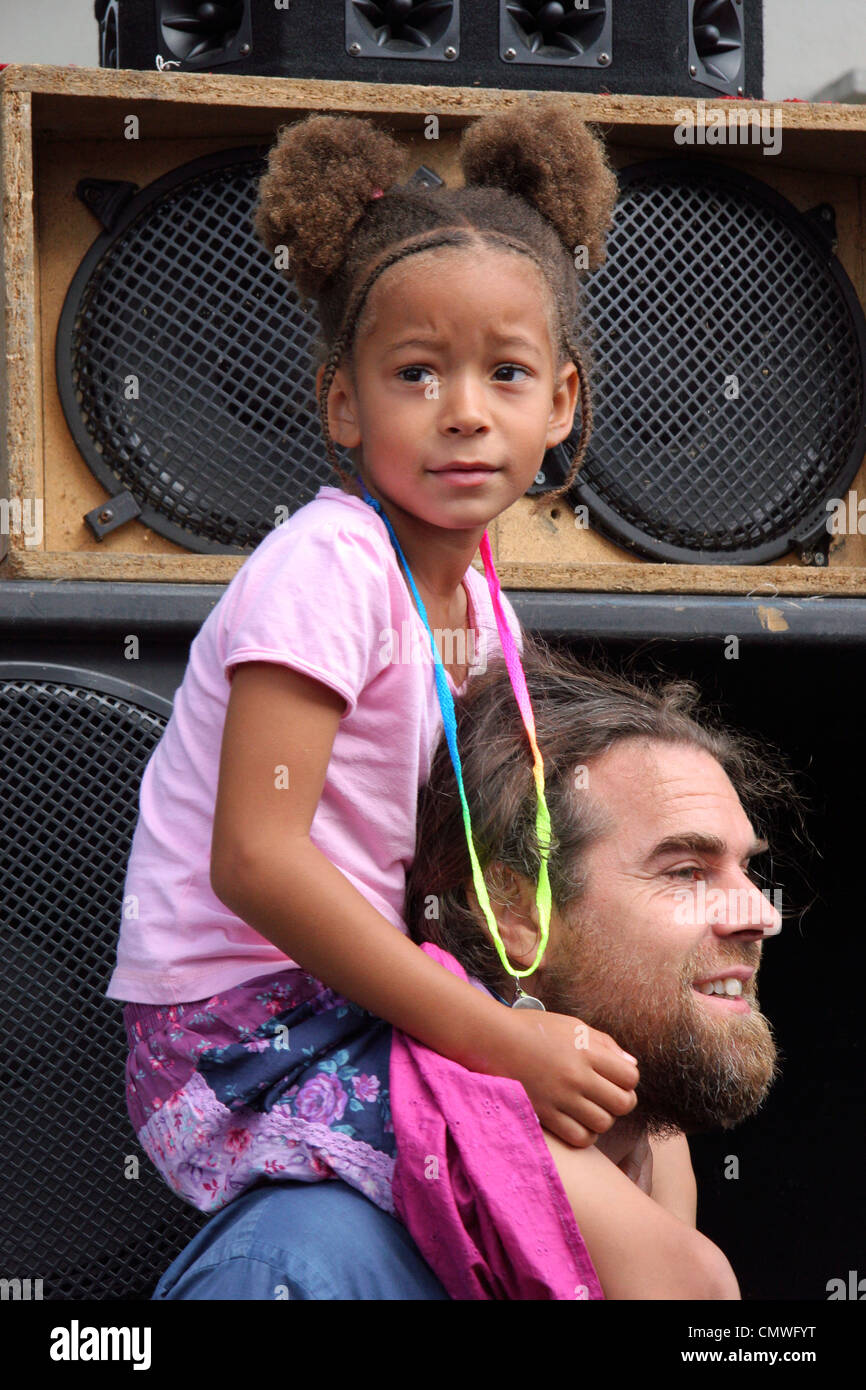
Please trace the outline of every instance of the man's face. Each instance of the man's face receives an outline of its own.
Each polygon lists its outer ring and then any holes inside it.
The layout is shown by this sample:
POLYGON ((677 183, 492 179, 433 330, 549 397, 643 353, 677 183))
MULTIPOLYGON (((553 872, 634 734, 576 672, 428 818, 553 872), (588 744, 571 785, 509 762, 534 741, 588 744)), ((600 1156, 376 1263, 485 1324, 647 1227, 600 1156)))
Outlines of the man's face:
POLYGON ((645 1120, 650 1133, 661 1134, 674 1127, 693 1133, 737 1124, 760 1106, 776 1074, 776 1048, 768 1022, 759 1011, 756 984, 763 935, 778 932, 782 919, 754 881, 748 860, 767 846, 757 841, 732 784, 718 762, 702 749, 628 738, 590 764, 587 791, 611 817, 610 827, 587 853, 587 890, 555 937, 537 989, 548 1009, 574 1015, 608 1034, 639 1059, 638 1115, 645 1120), (709 980, 725 982, 723 995, 704 993, 709 980))

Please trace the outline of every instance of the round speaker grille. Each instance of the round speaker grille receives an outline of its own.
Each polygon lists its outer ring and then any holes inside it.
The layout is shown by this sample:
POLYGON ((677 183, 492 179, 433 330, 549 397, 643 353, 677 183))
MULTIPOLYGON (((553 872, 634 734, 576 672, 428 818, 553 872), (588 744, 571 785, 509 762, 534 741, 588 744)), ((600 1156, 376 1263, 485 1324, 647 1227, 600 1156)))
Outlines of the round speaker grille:
MULTIPOLYGON (((821 213, 810 219, 757 179, 706 161, 674 159, 636 165, 619 172, 621 188, 604 266, 587 278, 584 298, 592 345, 594 426, 590 446, 569 500, 587 505, 591 524, 621 544, 656 560, 759 564, 789 551, 794 537, 823 528, 826 541, 827 499, 845 494, 866 453, 866 325, 855 291, 820 230, 821 213)), ((566 446, 553 451, 560 481, 577 444, 577 426, 566 446)))
POLYGON ((174 1196, 150 1164, 133 1132, 125 1105, 124 1072, 127 1048, 120 1003, 103 996, 114 965, 126 866, 136 821, 141 774, 171 712, 168 702, 115 680, 71 668, 0 664, 0 791, 4 812, 0 826, 0 900, 4 905, 0 942, 0 1072, 7 1119, 0 1141, 5 1216, 0 1228, 0 1261, 5 1277, 41 1280, 45 1299, 148 1298, 160 1274, 205 1221, 204 1216, 174 1196), (138 1158, 138 1176, 130 1171, 129 1155, 138 1158))
POLYGON ((98 238, 81 263, 68 292, 58 328, 56 362, 59 393, 69 427, 86 462, 112 496, 126 488, 138 502, 144 524, 192 551, 243 554, 255 547, 276 523, 313 498, 320 484, 335 481, 324 450, 315 397, 314 363, 309 350, 318 326, 251 230, 267 148, 246 147, 221 152, 179 167, 131 198, 108 232, 98 238))

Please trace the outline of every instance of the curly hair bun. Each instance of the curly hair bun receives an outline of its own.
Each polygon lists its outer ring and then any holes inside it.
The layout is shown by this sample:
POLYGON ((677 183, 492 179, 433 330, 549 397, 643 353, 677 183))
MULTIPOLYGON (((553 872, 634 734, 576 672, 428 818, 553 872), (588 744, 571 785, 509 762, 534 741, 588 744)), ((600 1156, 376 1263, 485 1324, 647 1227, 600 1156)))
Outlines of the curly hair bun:
POLYGON ((527 199, 551 222, 572 256, 577 246, 587 247, 588 269, 594 270, 605 261, 605 239, 618 193, 618 182, 601 139, 576 113, 570 100, 550 94, 540 98, 529 98, 511 108, 479 118, 463 132, 460 144, 460 160, 466 184, 496 186, 527 199))
POLYGON ((394 138, 368 120, 350 116, 313 114, 279 129, 268 157, 268 169, 259 182, 259 202, 252 221, 259 239, 273 253, 279 245, 287 248, 289 265, 284 269, 304 297, 313 297, 344 260, 354 227, 370 205, 371 196, 377 188, 385 191, 400 179, 408 154, 394 138))

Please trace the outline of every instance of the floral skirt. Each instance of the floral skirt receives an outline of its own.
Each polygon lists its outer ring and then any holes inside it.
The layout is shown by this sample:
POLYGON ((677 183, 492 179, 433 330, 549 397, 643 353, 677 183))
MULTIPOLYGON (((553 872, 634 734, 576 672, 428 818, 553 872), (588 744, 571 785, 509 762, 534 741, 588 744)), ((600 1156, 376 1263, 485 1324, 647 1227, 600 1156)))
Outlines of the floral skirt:
POLYGON ((267 1181, 340 1179, 361 1191, 380 1208, 393 1214, 392 1180, 397 1149, 388 1098, 392 1027, 298 968, 262 976, 205 999, 173 1005, 126 1003, 123 1014, 129 1048, 126 1070, 126 1098, 131 1123, 143 1148, 170 1187, 182 1198, 210 1215, 249 1188, 267 1181))

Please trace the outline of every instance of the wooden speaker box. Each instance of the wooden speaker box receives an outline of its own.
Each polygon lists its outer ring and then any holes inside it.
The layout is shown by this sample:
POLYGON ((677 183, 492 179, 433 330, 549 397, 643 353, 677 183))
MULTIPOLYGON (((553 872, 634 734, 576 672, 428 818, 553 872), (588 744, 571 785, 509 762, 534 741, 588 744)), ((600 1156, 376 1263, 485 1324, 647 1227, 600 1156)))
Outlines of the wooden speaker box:
MULTIPOLYGON (((96 178, 142 190, 191 162, 243 147, 268 147, 278 127, 313 110, 368 115, 405 139, 416 167, 424 165, 450 184, 458 183, 457 140, 467 122, 538 93, 466 88, 12 65, 0 73, 0 125, 3 201, 3 377, 0 464, 0 579, 229 582, 257 540, 188 541, 181 530, 148 523, 146 510, 99 538, 85 516, 113 517, 111 492, 84 458, 58 387, 57 334, 70 287, 101 229, 80 193, 81 181, 96 178)), ((749 449, 759 484, 776 451, 802 447, 816 468, 823 463, 824 420, 844 410, 849 424, 840 465, 846 521, 821 543, 812 536, 758 564, 733 543, 729 553, 663 560, 605 523, 603 506, 582 525, 579 505, 559 499, 533 517, 531 497, 523 497, 489 527, 501 583, 508 589, 688 594, 866 595, 866 538, 858 524, 858 499, 866 494, 862 355, 836 390, 815 396, 798 428, 815 427, 815 440, 786 435, 786 420, 768 410, 760 427, 723 437, 729 471, 749 449)), ((797 245, 811 241, 815 272, 842 283, 862 351, 862 307, 866 302, 866 108, 825 103, 748 103, 754 139, 706 140, 708 111, 682 98, 573 94, 567 98, 583 117, 599 125, 618 171, 675 160, 683 172, 700 158, 728 180, 743 176, 811 228, 822 215, 832 222, 833 239, 804 230, 797 245), (773 151, 758 133, 758 118, 779 122, 782 137, 773 151)), ((698 453, 736 403, 732 382, 737 370, 722 354, 706 381, 690 384, 698 453)), ((742 344, 763 341, 775 374, 783 376, 785 354, 807 390, 814 373, 794 342, 780 355, 775 310, 756 293, 754 317, 742 325, 742 344)), ((712 312, 725 286, 699 236, 686 263, 694 266, 695 331, 713 345, 712 312)), ((641 393, 633 356, 628 396, 616 401, 612 386, 597 404, 593 445, 615 413, 640 424, 641 393)), ((810 325, 811 286, 801 284, 803 338, 812 333, 810 352, 823 351, 821 304, 816 325, 810 325)), ((625 285, 620 274, 623 334, 630 332, 629 304, 639 313, 641 285, 625 285)), ((663 433, 640 442, 663 466, 673 443, 663 433)), ((312 370, 306 361, 293 372, 309 381, 307 423, 316 421, 312 370)), ((712 487, 737 491, 710 473, 704 483, 708 515, 717 501, 712 487)), ((118 323, 144 312, 131 295, 118 301, 118 323)), ((332 482, 320 437, 311 447, 323 482, 332 482)), ((191 461, 206 479, 210 459, 197 453, 191 432, 191 461)), ((149 449, 161 469, 155 441, 130 438, 130 450, 149 449)), ((648 383, 653 367, 652 344, 640 342, 648 383)), ((771 270, 788 273, 771 247, 762 251, 771 270)), ((274 525, 270 495, 261 522, 274 525)), ((105 370, 122 371, 123 361, 104 364, 105 370)), ((778 502, 789 489, 773 482, 778 502)), ((767 376, 751 356, 749 371, 767 376)), ((606 448, 616 462, 615 433, 606 448)))

